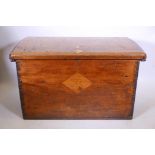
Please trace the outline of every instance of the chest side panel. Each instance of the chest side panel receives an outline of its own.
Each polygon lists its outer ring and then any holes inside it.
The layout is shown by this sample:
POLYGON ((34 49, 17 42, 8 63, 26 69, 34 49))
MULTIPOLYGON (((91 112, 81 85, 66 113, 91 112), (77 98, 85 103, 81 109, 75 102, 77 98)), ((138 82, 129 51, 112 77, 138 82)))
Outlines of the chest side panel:
POLYGON ((136 80, 138 64, 138 61, 132 60, 22 60, 17 61, 19 80, 21 88, 21 93, 22 103, 24 118, 33 119, 91 119, 114 118, 127 118, 132 116, 134 97, 136 80))

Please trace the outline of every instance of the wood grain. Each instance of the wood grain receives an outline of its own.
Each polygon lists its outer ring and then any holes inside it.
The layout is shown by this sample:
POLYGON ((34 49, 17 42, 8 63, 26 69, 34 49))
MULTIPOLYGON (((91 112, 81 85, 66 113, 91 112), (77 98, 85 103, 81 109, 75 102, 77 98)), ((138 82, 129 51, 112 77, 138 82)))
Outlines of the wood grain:
POLYGON ((85 37, 82 38, 78 37, 29 37, 22 40, 15 48, 10 55, 11 61, 16 61, 20 96, 23 114, 23 119, 131 119, 133 115, 135 95, 136 93, 136 86, 138 74, 138 69, 140 60, 146 60, 146 55, 142 49, 134 42, 128 38, 118 37, 108 37, 104 38, 100 37, 93 38, 85 37))
POLYGON ((24 39, 16 46, 16 47, 10 55, 10 59, 13 61, 19 59, 73 59, 125 59, 129 60, 131 59, 144 60, 146 59, 146 55, 143 51, 136 43, 129 39, 124 37, 70 37, 29 37, 24 39))
MULTIPOLYGON (((133 114, 133 109, 136 86, 137 77, 139 61, 131 60, 17 60, 18 72, 20 89, 21 101, 22 101, 23 117, 26 119, 131 119, 133 114), (77 93, 68 87, 67 87, 62 83, 75 74, 79 74, 84 77, 88 79, 91 83, 87 88, 82 89, 77 93)), ((76 80, 72 80, 75 81, 75 85, 80 84, 76 80)))

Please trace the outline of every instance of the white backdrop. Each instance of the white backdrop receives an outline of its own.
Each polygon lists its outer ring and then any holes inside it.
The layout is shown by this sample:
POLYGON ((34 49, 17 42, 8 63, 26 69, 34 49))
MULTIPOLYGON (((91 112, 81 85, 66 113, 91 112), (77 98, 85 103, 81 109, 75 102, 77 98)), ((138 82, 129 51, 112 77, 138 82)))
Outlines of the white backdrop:
POLYGON ((101 27, 97 26, 87 27, 88 26, 82 27, 56 26, 54 27, 0 27, 0 128, 155 128, 155 97, 154 93, 155 87, 155 27, 101 27), (68 120, 57 120, 59 121, 51 120, 26 120, 26 121, 22 119, 18 89, 15 63, 9 61, 9 55, 10 52, 17 42, 27 36, 80 36, 85 37, 87 36, 92 37, 99 36, 104 37, 109 36, 113 37, 116 36, 120 37, 124 36, 132 39, 138 43, 144 50, 147 54, 147 62, 141 62, 140 67, 138 80, 137 87, 137 92, 135 104, 134 116, 134 120, 91 120, 87 121, 75 120, 76 121, 68 120))

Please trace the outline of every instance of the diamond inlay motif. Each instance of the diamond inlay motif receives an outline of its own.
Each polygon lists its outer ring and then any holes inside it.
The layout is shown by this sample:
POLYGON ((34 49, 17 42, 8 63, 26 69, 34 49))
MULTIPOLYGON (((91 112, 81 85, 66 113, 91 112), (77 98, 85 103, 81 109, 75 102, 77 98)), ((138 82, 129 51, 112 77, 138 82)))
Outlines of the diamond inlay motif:
POLYGON ((76 73, 74 74, 69 78, 63 82, 64 85, 76 93, 78 93, 90 86, 92 84, 91 81, 81 74, 80 73, 76 73))

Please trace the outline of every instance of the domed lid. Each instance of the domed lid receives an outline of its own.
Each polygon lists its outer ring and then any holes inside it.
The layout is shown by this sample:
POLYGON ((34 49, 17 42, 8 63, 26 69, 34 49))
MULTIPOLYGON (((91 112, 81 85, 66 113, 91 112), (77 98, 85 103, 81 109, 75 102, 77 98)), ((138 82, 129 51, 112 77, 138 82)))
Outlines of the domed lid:
POLYGON ((26 59, 123 59, 131 59, 144 60, 146 59, 146 55, 142 49, 133 41, 128 38, 124 37, 28 37, 19 42, 13 51, 11 52, 10 57, 11 60, 26 59))

